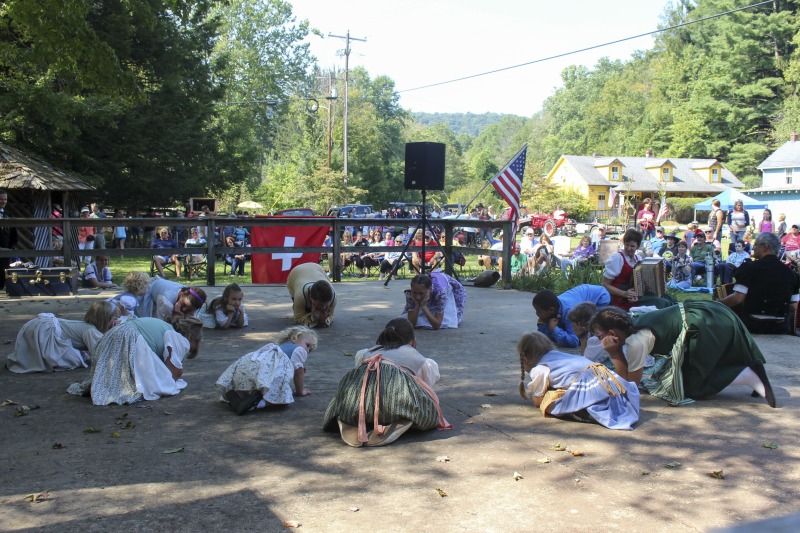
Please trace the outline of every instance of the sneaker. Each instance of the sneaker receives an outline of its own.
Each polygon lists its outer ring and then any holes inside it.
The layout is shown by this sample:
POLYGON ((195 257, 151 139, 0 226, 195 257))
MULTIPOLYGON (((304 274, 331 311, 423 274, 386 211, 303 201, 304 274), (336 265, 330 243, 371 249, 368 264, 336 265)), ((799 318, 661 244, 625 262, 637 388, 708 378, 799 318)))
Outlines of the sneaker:
POLYGON ((252 409, 259 403, 263 396, 260 391, 240 391, 232 390, 225 393, 224 397, 236 414, 240 416, 252 409))

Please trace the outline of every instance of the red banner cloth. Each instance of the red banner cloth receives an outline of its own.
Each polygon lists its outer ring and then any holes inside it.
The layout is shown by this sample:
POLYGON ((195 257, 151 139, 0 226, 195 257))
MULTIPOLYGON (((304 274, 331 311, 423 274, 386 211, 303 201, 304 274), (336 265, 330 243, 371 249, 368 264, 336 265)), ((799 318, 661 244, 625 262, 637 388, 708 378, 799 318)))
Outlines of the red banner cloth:
MULTIPOLYGON (((318 226, 272 226, 268 227, 252 226, 251 231, 251 247, 287 247, 322 246, 331 228, 330 224, 318 226)), ((253 253, 251 261, 252 283, 286 283, 288 275, 292 268, 300 264, 319 261, 320 253, 288 252, 278 253, 253 253)), ((260 216, 256 218, 279 218, 260 216)))

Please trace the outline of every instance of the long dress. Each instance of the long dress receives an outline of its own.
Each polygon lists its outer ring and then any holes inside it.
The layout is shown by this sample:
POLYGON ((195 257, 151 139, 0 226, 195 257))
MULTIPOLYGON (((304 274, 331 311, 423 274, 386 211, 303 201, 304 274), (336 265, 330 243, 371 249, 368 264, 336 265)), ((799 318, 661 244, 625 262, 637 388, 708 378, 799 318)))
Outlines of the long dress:
POLYGON ((366 379, 364 398, 364 415, 361 420, 368 427, 374 427, 376 397, 378 392, 381 400, 377 410, 377 423, 385 426, 403 419, 412 421, 412 428, 423 430, 450 427, 441 414, 437 397, 432 387, 439 378, 438 366, 435 361, 426 358, 409 344, 395 349, 382 350, 378 347, 361 350, 356 355, 356 367, 342 377, 334 397, 328 406, 323 420, 323 430, 333 432, 339 431, 337 420, 351 426, 358 426, 360 421, 361 394, 366 379), (379 392, 376 386, 379 382, 379 392))
POLYGON ((595 363, 584 357, 552 350, 543 356, 530 373, 531 381, 527 386, 529 396, 544 398, 546 392, 551 389, 564 390, 563 395, 553 401, 548 411, 550 415, 560 417, 583 410, 597 422, 610 429, 630 430, 639 418, 639 392, 636 384, 623 379, 599 363, 595 363))
POLYGON ((36 318, 24 324, 17 335, 15 350, 7 359, 6 366, 11 371, 17 373, 45 372, 74 369, 88 366, 90 356, 103 334, 93 325, 83 321, 59 319, 50 313, 42 313, 36 318))
MULTIPOLYGON (((431 295, 428 305, 429 310, 435 315, 439 312, 443 313, 440 329, 458 328, 461 322, 466 299, 466 291, 459 281, 441 272, 434 272, 430 274, 432 282, 431 295)), ((424 313, 420 312, 415 327, 433 329, 424 313)), ((408 318, 409 311, 413 310, 416 304, 409 296, 406 301, 406 305, 401 316, 408 318)))
POLYGON ((176 395, 188 385, 183 379, 175 380, 165 362, 168 357, 176 368, 182 368, 182 360, 189 350, 189 342, 164 321, 152 318, 131 318, 106 333, 97 345, 92 364, 89 382, 73 384, 68 390, 71 394, 85 395, 89 386, 93 405, 130 404, 143 400, 155 400, 163 396, 176 395))
POLYGON ((215 385, 224 398, 226 392, 233 390, 238 391, 250 391, 259 390, 262 394, 264 401, 271 404, 289 404, 294 402, 293 393, 291 387, 296 369, 304 367, 308 354, 305 349, 288 342, 281 345, 270 343, 255 351, 243 356, 229 366, 218 379, 215 385))
POLYGON ((154 279, 150 284, 142 300, 141 304, 137 309, 137 315, 143 317, 149 317, 164 318, 164 315, 171 315, 173 306, 177 300, 179 292, 183 289, 184 285, 170 280, 162 279, 154 279), (169 308, 169 312, 167 314, 167 308, 169 308))
POLYGON ((635 328, 648 328, 654 332, 655 340, 651 353, 655 356, 667 357, 666 366, 654 377, 655 383, 642 382, 654 396, 680 404, 688 398, 708 396, 718 393, 733 382, 744 369, 757 360, 765 362, 763 355, 740 319, 726 306, 718 302, 701 300, 688 300, 677 305, 639 315, 632 320, 635 328))

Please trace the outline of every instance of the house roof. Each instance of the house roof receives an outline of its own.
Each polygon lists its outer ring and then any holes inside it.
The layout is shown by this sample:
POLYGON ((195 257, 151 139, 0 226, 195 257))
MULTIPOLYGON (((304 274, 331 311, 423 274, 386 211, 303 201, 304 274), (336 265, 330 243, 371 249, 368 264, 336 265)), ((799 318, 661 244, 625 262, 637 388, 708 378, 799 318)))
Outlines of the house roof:
POLYGON ((776 168, 787 168, 800 167, 800 141, 790 141, 785 143, 762 162, 757 168, 760 170, 776 168))
POLYGON ((0 143, 0 189, 33 189, 55 191, 92 191, 94 187, 80 179, 70 174, 56 168, 42 160, 0 143))
POLYGON ((631 190, 646 192, 656 192, 660 190, 667 192, 684 192, 719 193, 730 187, 741 188, 745 185, 730 171, 714 159, 700 159, 680 158, 658 159, 643 157, 615 157, 622 165, 623 181, 618 184, 609 181, 604 173, 595 168, 596 157, 565 155, 563 157, 589 185, 614 187, 618 190, 625 190, 630 186, 631 190), (664 183, 647 170, 668 162, 674 166, 673 181, 664 183), (715 164, 719 164, 721 168, 721 182, 711 183, 695 169, 708 168, 715 164), (656 160, 659 164, 653 165, 656 160))

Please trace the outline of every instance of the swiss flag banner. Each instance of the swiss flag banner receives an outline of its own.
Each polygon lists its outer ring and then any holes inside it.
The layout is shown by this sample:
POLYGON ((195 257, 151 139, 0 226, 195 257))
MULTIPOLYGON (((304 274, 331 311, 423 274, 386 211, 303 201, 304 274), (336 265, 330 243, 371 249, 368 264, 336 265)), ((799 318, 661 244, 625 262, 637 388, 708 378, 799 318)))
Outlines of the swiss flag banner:
MULTIPOLYGON (((267 227, 251 226, 251 247, 287 247, 322 246, 331 228, 330 224, 318 226, 273 226, 267 227)), ((266 253, 253 253, 251 259, 252 283, 286 283, 288 275, 292 268, 300 264, 319 261, 320 253, 305 253, 298 252, 266 253)), ((274 218, 272 217, 256 217, 260 218, 274 218)))

